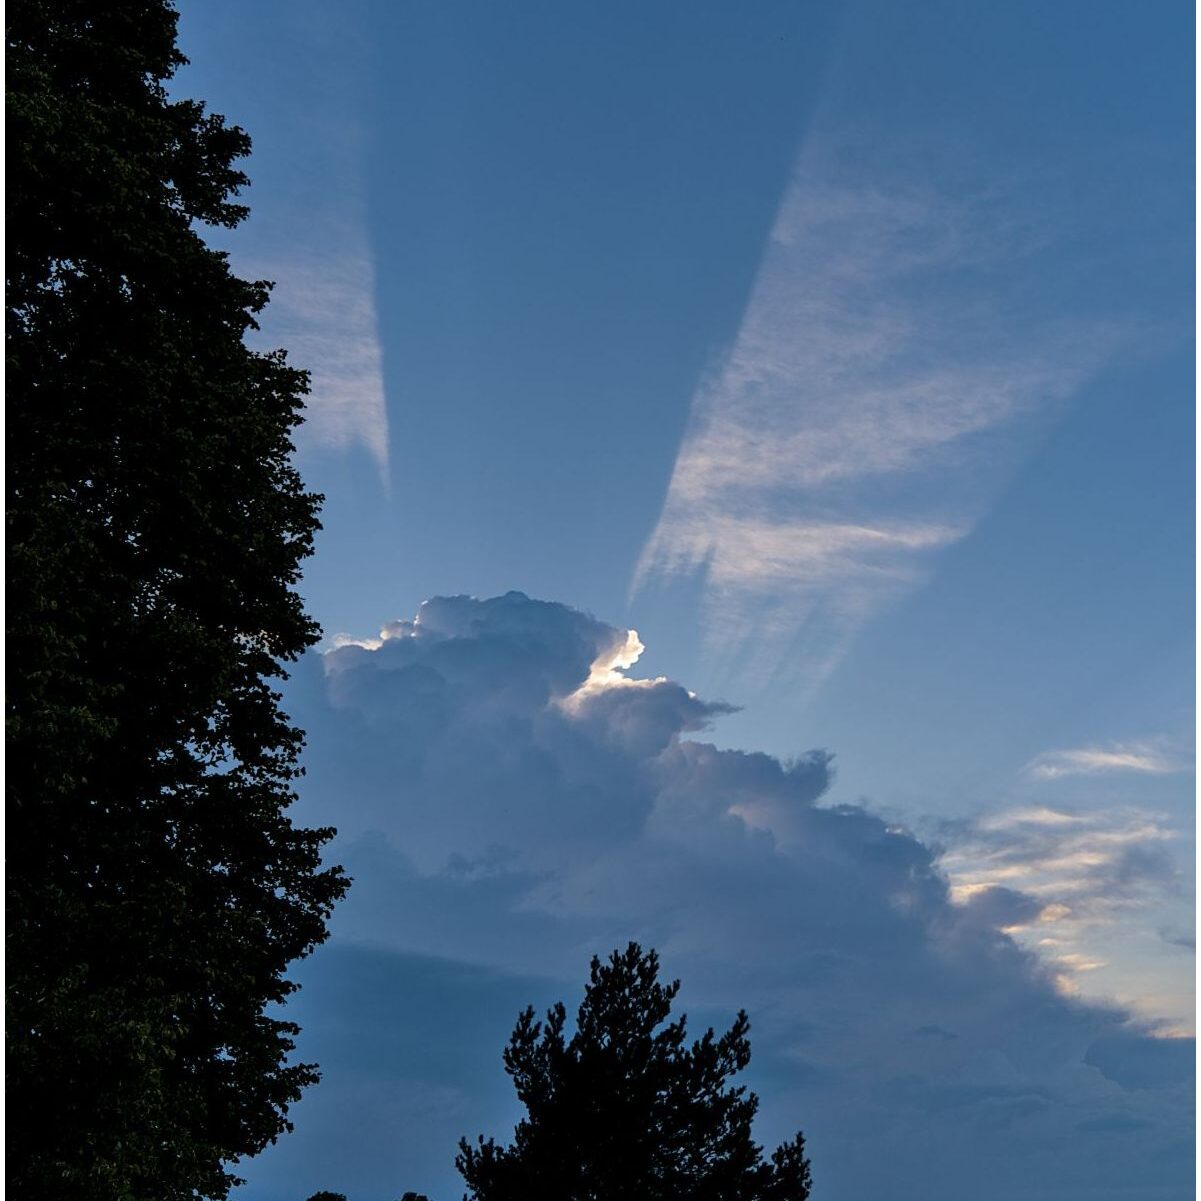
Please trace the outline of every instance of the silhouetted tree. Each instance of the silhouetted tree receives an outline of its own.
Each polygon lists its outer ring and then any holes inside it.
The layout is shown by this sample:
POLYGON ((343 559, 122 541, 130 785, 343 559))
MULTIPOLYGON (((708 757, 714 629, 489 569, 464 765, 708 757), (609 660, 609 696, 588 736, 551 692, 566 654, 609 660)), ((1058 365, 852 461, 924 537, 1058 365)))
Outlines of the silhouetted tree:
POLYGON ((522 1013, 503 1056, 506 1069, 527 1112, 507 1149, 480 1137, 475 1147, 462 1139, 456 1164, 476 1201, 527 1201, 538 1196, 570 1201, 803 1201, 810 1193, 810 1171, 802 1135, 780 1146, 766 1163, 750 1132, 758 1101, 754 1094, 726 1082, 749 1063, 748 1020, 744 1011, 719 1039, 710 1028, 700 1039, 687 1043, 684 1018, 667 1022, 680 983, 659 984, 657 954, 631 943, 624 953, 614 952, 606 964, 595 958, 573 1036, 567 1039, 565 1006, 556 1004, 541 1024, 531 1008, 522 1013))
POLYGON ((302 738, 280 710, 271 679, 318 636, 294 589, 301 561, 311 550, 319 498, 306 492, 291 463, 291 432, 300 419, 307 378, 277 354, 253 353, 243 341, 267 299, 268 285, 239 280, 198 231, 239 223, 246 210, 231 200, 246 179, 232 164, 250 148, 246 134, 192 101, 169 98, 163 84, 184 60, 176 48, 176 14, 165 0, 12 0, 7 7, 8 249, 7 269, 8 811, 8 1184, 18 1198, 223 1198, 233 1178, 222 1163, 256 1152, 287 1127, 286 1108, 317 1075, 311 1065, 287 1063, 296 1028, 270 1010, 292 991, 285 967, 323 939, 331 906, 347 886, 339 868, 322 869, 319 852, 332 831, 294 828, 287 816, 302 738))

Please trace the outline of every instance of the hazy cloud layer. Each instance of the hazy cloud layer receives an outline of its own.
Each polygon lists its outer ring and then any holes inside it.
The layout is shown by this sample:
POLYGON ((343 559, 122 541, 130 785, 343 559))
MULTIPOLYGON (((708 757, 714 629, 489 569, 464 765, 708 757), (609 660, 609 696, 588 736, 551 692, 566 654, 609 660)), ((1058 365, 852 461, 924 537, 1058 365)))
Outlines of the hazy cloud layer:
POLYGON ((968 532, 1013 460, 1014 445, 1031 420, 1069 397, 1112 347, 1113 330, 1054 321, 1039 311, 1040 252, 1051 232, 1030 220, 995 181, 965 180, 964 157, 833 139, 817 132, 806 146, 785 196, 736 339, 722 362, 699 386, 662 512, 637 566, 634 589, 700 574, 705 581, 712 661, 742 679, 768 676, 789 647, 788 668, 812 689, 832 669, 863 622, 926 575, 932 555, 968 532), (754 628, 760 641, 751 655, 744 640, 731 647, 730 629, 754 628))
MULTIPOLYGON (((369 979, 416 954, 476 963, 508 998, 513 974, 580 983, 588 956, 635 938, 660 948, 668 971, 684 978, 689 1009, 724 1012, 745 1004, 755 1023, 755 1083, 764 1096, 764 1140, 800 1125, 812 1136, 825 1197, 923 1197, 1094 1196, 1103 1183, 1113 1197, 1184 1197, 1191 1184, 1189 1042, 1154 1040, 1118 1010, 1080 1004, 1062 986, 1074 967, 1045 962, 1011 935, 1039 919, 1053 899, 1020 873, 955 895, 930 846, 860 807, 822 805, 834 765, 826 751, 809 751, 790 763, 689 738, 725 712, 671 681, 631 678, 639 639, 571 609, 513 593, 489 601, 441 597, 368 639, 305 660, 289 698, 311 739, 300 817, 339 824, 338 853, 357 881, 335 921, 340 944, 356 943, 359 959, 327 961, 369 979)), ((383 1033, 418 1001, 381 997, 366 1007, 360 1036, 398 1048, 373 1064, 375 1094, 399 1116, 387 1154, 393 1162, 449 1162, 466 1118, 500 1075, 496 1060, 440 1078, 438 1102, 419 1100, 432 1071, 408 1036, 383 1033), (407 1160, 404 1130, 423 1131, 407 1160)), ((1083 853, 1084 845, 1043 845, 1037 832, 1076 827, 1035 820, 1016 851, 1010 830, 982 831, 982 856, 996 869, 1083 853)), ((1120 848, 1106 878, 1136 888, 1156 869, 1129 856, 1156 843, 1120 825, 1093 831, 1091 845, 1120 848)), ((308 1128, 275 1162, 350 1163, 336 1145, 339 1129, 362 1142, 363 1124, 346 1112, 324 1133, 308 1128)), ((421 959, 412 988, 419 991, 446 972, 421 959)), ((435 1034, 450 1046, 473 1036, 449 1021, 435 1034)), ((348 1020, 331 1012, 310 1019, 316 1030, 348 1020)), ((492 1129, 512 1119, 498 1099, 492 1129)), ((428 1180, 450 1196, 450 1176, 428 1180)), ((531 1001, 554 1000, 561 984, 531 1001)), ((352 1070, 335 1058, 329 1074, 352 1070)))

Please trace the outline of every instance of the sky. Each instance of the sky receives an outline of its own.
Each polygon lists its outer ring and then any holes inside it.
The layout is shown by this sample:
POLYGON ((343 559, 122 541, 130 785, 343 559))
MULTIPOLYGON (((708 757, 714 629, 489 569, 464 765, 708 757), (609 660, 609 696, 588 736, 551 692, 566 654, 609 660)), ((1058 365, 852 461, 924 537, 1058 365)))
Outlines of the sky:
POLYGON ((590 958, 634 939, 657 948, 695 1024, 750 1011, 762 1142, 805 1130, 821 1198, 1182 1198, 1193 1195, 1194 863, 1193 14, 1186 3, 1103 0, 638 4, 183 0, 179 40, 192 62, 173 84, 250 130, 250 221, 214 238, 243 274, 277 281, 259 339, 313 373, 297 457, 326 522, 301 588, 326 637, 295 669, 284 702, 310 736, 297 820, 339 827, 329 854, 356 878, 327 945, 297 969, 301 1056, 321 1062, 324 1079, 294 1110, 296 1132, 241 1168, 254 1201, 298 1201, 323 1187, 366 1201, 422 1190, 438 1201, 462 1195, 452 1159, 460 1135, 506 1135, 518 1116, 499 1053, 520 1008, 579 999, 590 958))

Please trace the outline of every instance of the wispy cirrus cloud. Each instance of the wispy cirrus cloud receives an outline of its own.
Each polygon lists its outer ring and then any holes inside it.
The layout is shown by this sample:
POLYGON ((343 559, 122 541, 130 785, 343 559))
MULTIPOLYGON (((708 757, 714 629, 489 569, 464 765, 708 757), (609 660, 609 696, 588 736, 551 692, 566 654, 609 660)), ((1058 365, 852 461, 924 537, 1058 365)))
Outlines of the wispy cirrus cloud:
POLYGON ((1187 770, 1186 764, 1163 749, 1161 745, 1151 742, 1138 742, 1045 751, 1026 764, 1025 772, 1031 777, 1042 780, 1053 780, 1068 776, 1087 775, 1116 772, 1131 772, 1157 775, 1178 773, 1187 770))
POLYGON ((738 335, 723 362, 699 387, 661 514, 636 567, 633 591, 679 578, 703 576, 713 647, 734 651, 744 670, 779 662, 784 645, 811 687, 829 672, 864 621, 928 574, 932 556, 969 532, 1001 477, 1029 420, 1070 396, 1107 354, 1113 331, 1068 326, 1036 316, 1037 252, 1050 233, 1023 220, 1001 188, 967 187, 931 162, 883 155, 877 146, 818 138, 803 153, 778 215, 738 335), (730 629, 751 625, 774 627, 773 645, 756 658, 730 646, 730 629))
POLYGON ((260 340, 288 347, 290 361, 311 372, 311 391, 307 402, 305 422, 297 434, 299 447, 341 452, 360 446, 367 450, 386 479, 389 454, 389 431, 375 293, 375 272, 364 220, 349 212, 331 212, 323 216, 306 214, 304 236, 293 241, 287 251, 250 259, 249 267, 275 284, 260 340))
MULTIPOLYGON (((282 7, 267 18, 255 5, 182 6, 185 38, 200 36, 230 49, 231 62, 248 55, 238 86, 254 81, 252 94, 229 94, 230 112, 237 112, 255 134, 254 150, 245 168, 251 182, 249 219, 236 231, 209 230, 209 241, 229 253, 235 271, 244 278, 269 280, 275 287, 250 341, 260 351, 286 347, 289 363, 311 373, 304 422, 295 433, 300 452, 365 450, 388 486, 389 433, 376 295, 376 267, 368 216, 368 128, 358 84, 364 52, 360 22, 332 17, 319 6, 301 3, 282 7), (304 104, 277 104, 269 98, 304 95, 304 104), (271 54, 253 53, 264 37, 270 37, 271 54)), ((177 81, 182 95, 189 91, 189 67, 177 81)))

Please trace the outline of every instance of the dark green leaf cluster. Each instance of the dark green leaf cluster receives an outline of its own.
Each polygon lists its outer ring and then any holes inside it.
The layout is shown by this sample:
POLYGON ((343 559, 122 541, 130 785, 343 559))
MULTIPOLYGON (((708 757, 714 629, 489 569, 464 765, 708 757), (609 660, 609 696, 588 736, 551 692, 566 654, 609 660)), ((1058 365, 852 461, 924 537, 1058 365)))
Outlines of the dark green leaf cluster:
POLYGON ((195 102, 171 99, 163 86, 183 60, 176 47, 176 14, 165 0, 15 0, 7 6, 8 250, 7 273, 7 640, 9 1183, 19 1197, 160 1199, 225 1195, 233 1178, 222 1163, 259 1150, 286 1128, 286 1109, 316 1072, 287 1060, 296 1028, 271 1012, 292 990, 284 969, 325 937, 325 920, 347 883, 319 854, 331 831, 296 828, 287 817, 302 739, 282 712, 272 680, 318 636, 295 591, 301 561, 311 550, 320 498, 305 491, 290 458, 308 380, 280 354, 255 354, 243 340, 266 301, 269 285, 239 280, 199 233, 205 225, 235 225, 246 212, 234 199, 245 178, 233 164, 249 150, 248 136, 195 102))
POLYGON ((810 1173, 801 1135, 780 1147, 766 1163, 751 1133, 758 1102, 754 1094, 727 1082, 749 1063, 748 1018, 741 1011, 730 1029, 718 1038, 712 1029, 689 1043, 685 1018, 668 1021, 679 983, 660 984, 657 955, 631 943, 624 953, 614 952, 606 964, 595 958, 574 1033, 568 1040, 564 1005, 555 1005, 541 1023, 528 1008, 520 1017, 503 1058, 526 1113, 509 1148, 480 1138, 474 1147, 463 1139, 457 1164, 475 1201, 523 1201, 534 1196, 566 1201, 805 1201, 810 1192, 810 1173))

